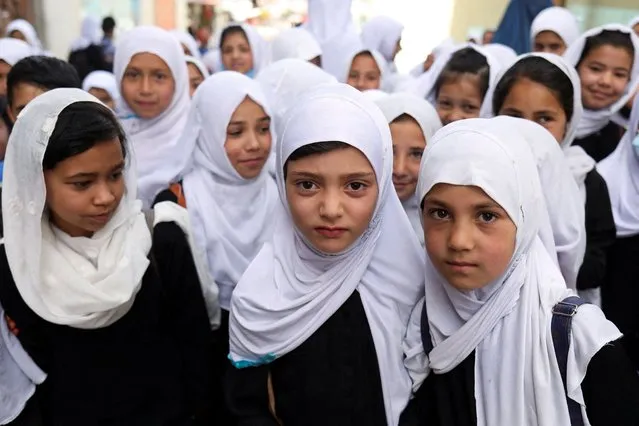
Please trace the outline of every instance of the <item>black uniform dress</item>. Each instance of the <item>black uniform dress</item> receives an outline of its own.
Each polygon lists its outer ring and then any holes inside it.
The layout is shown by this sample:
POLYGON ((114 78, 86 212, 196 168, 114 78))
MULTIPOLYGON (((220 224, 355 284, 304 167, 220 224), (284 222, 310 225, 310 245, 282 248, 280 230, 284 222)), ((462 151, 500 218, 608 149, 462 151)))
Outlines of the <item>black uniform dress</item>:
POLYGON ((623 135, 624 129, 618 125, 611 121, 605 126, 605 127, 598 131, 582 138, 575 139, 573 145, 582 147, 590 157, 592 157, 596 162, 600 162, 614 151, 623 135))
POLYGON ((229 406, 239 419, 239 426, 274 426, 280 424, 288 426, 387 426, 377 355, 368 320, 359 294, 356 290, 345 303, 310 337, 296 349, 267 365, 238 369, 232 367, 227 376, 227 386, 229 398, 229 406), (272 387, 271 398, 269 398, 269 374, 272 387))
POLYGON ((130 311, 115 323, 103 328, 86 330, 50 323, 39 317, 25 304, 16 287, 8 265, 4 246, 0 246, 0 299, 8 317, 16 323, 15 333, 26 351, 47 375, 45 382, 39 386, 20 417, 12 422, 12 426, 31 426, 41 424, 45 426, 169 426, 217 424, 210 416, 208 402, 211 384, 209 322, 191 252, 182 230, 174 223, 160 223, 155 227, 150 265, 130 311))

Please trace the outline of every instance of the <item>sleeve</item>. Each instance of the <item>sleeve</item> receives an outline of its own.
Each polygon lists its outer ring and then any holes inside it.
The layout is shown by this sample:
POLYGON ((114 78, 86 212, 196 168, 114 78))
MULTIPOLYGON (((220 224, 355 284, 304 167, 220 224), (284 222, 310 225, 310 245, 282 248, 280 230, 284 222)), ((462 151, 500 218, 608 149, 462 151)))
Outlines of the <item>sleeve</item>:
POLYGON ((581 290, 594 289, 602 286, 606 272, 607 252, 616 239, 616 230, 607 185, 599 173, 594 170, 587 175, 585 182, 586 190, 586 234, 587 240, 586 251, 583 263, 579 271, 577 282, 577 288, 581 290))
POLYGON ((268 376, 269 370, 268 366, 263 366, 238 369, 229 365, 225 381, 227 392, 227 405, 232 414, 238 419, 237 426, 277 426, 278 422, 274 418, 269 409, 268 382, 268 376))
POLYGON ((585 378, 582 384, 582 389, 588 418, 592 426, 604 426, 615 425, 634 426, 639 425, 639 378, 621 344, 617 341, 604 346, 590 361, 585 378))
POLYGON ((185 390, 185 400, 188 404, 196 425, 211 424, 211 399, 214 392, 212 365, 213 354, 211 329, 194 261, 185 235, 179 226, 171 222, 164 222, 156 225, 153 237, 153 255, 152 262, 157 269, 165 294, 167 326, 177 342, 182 356, 185 390))

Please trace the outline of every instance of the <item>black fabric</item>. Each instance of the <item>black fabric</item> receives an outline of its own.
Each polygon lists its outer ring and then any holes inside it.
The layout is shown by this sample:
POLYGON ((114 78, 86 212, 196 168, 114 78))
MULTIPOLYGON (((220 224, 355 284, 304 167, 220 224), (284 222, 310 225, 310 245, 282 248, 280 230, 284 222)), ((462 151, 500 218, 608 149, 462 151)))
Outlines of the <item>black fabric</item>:
POLYGON ((594 289, 602 286, 605 278, 608 253, 609 248, 614 244, 616 237, 616 230, 607 186, 605 180, 594 168, 585 178, 586 197, 585 216, 585 226, 587 239, 584 260, 579 272, 577 280, 577 286, 578 290, 594 289))
POLYGON ((68 61, 77 71, 81 81, 84 81, 87 75, 94 71, 101 70, 108 71, 109 67, 105 61, 104 58, 101 46, 93 44, 84 49, 76 51, 70 53, 68 61))
POLYGON ((606 126, 599 131, 582 138, 575 139, 572 145, 580 146, 598 163, 613 152, 617 146, 624 132, 623 128, 611 121, 606 126))
POLYGON ((377 357, 368 321, 359 293, 355 292, 317 331, 295 350, 267 365, 242 369, 231 368, 227 377, 227 385, 230 409, 239 417, 239 426, 264 426, 278 424, 270 412, 267 382, 270 370, 277 416, 284 425, 299 426, 350 426, 355 425, 386 426, 386 417, 377 357))
MULTIPOLYGON (((123 318, 108 327, 92 330, 82 330, 50 323, 37 316, 23 301, 11 277, 3 245, 0 249, 0 300, 7 314, 17 325, 19 339, 25 349, 49 377, 39 386, 24 412, 25 418, 42 417, 44 426, 140 426, 211 425, 213 417, 208 403, 211 393, 210 348, 210 327, 195 268, 187 241, 180 228, 174 223, 157 224, 153 237, 152 264, 145 274, 142 285, 130 310, 123 318)), ((32 424, 21 416, 11 426, 27 426, 32 424)))

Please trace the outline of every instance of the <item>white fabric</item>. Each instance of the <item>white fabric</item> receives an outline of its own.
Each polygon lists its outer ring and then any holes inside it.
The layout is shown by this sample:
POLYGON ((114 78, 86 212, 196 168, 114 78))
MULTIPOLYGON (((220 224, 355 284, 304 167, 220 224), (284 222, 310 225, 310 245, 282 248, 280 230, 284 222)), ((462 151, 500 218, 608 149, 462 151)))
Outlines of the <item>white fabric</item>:
POLYGON ((363 95, 373 102, 377 102, 379 100, 388 96, 390 94, 386 92, 378 89, 369 89, 371 90, 366 90, 362 91, 363 95))
POLYGON ((100 70, 98 71, 94 71, 87 75, 84 80, 82 86, 83 90, 88 91, 95 88, 107 91, 114 102, 115 112, 119 111, 122 100, 115 75, 109 72, 100 70))
POLYGON ((55 127, 58 115, 67 106, 79 101, 99 102, 94 97, 79 89, 54 89, 36 98, 21 112, 11 134, 6 156, 2 196, 5 244, 8 262, 17 288, 26 304, 39 316, 48 322, 84 329, 92 329, 105 327, 117 321, 128 312, 141 285, 142 279, 149 263, 147 256, 151 247, 151 236, 135 192, 135 172, 128 167, 125 171, 126 192, 110 221, 90 238, 69 236, 50 224, 46 210, 46 190, 43 177, 42 162, 49 138, 55 127))
POLYGON ((202 61, 204 63, 211 74, 221 71, 223 67, 221 59, 221 54, 219 49, 215 48, 216 49, 211 49, 203 56, 202 61))
POLYGON ((124 73, 132 57, 139 53, 153 53, 166 62, 175 81, 175 91, 169 107, 157 117, 152 119, 143 119, 136 117, 124 99, 122 106, 121 121, 136 154, 139 198, 143 201, 144 208, 149 207, 158 193, 177 178, 184 169, 191 155, 192 147, 181 146, 178 142, 186 121, 190 102, 188 74, 186 62, 181 46, 170 33, 160 28, 140 26, 125 33, 117 46, 114 62, 114 73, 120 89, 124 73))
POLYGON ((510 47, 502 44, 496 43, 493 43, 482 46, 483 49, 494 57, 500 64, 502 68, 511 66, 515 62, 517 58, 517 53, 510 47))
POLYGON ((343 70, 338 79, 339 83, 346 83, 348 79, 353 62, 356 56, 366 52, 370 53, 380 71, 380 85, 379 90, 388 91, 387 83, 390 73, 388 66, 388 64, 380 53, 376 51, 363 48, 359 45, 345 51, 343 58, 343 70))
POLYGON ((600 34, 603 30, 618 31, 629 34, 635 51, 634 58, 633 67, 631 71, 631 79, 620 99, 608 108, 597 110, 590 110, 585 108, 583 116, 579 123, 576 135, 578 139, 592 134, 600 130, 606 126, 615 114, 619 112, 629 101, 639 86, 639 37, 629 28, 625 26, 616 24, 610 24, 592 29, 584 33, 573 43, 570 46, 564 54, 566 61, 576 67, 582 55, 587 38, 600 34))
MULTIPOLYGON (((254 26, 247 24, 240 24, 234 23, 227 26, 226 28, 233 27, 241 27, 245 33, 251 50, 253 61, 253 68, 251 71, 256 74, 269 63, 270 55, 267 43, 254 27, 254 26)), ((220 55, 222 49, 221 40, 217 44, 220 49, 220 55)), ((222 62, 222 69, 225 69, 222 62)))
MULTIPOLYGON (((441 55, 450 49, 453 49, 457 46, 452 38, 447 38, 434 48, 431 53, 435 60, 441 55)), ((409 73, 412 77, 417 78, 423 74, 424 74, 424 60, 414 67, 409 73)))
POLYGON ((192 35, 186 31, 182 30, 175 29, 171 31, 171 33, 181 45, 185 46, 189 52, 189 54, 185 54, 186 56, 190 56, 200 60, 202 59, 200 51, 198 47, 198 43, 192 35))
POLYGON ((632 28, 636 25, 639 24, 639 15, 630 20, 628 24, 628 27, 632 28))
MULTIPOLYGON (((518 128, 504 123, 523 121, 515 119, 494 118, 463 120, 450 124, 435 135, 422 162, 418 190, 420 200, 438 183, 478 186, 505 210, 517 228, 516 247, 509 263, 499 278, 478 290, 463 292, 456 290, 439 274, 428 258, 426 265, 426 306, 431 337, 434 348, 427 359, 428 365, 416 370, 412 359, 407 359, 407 366, 411 366, 414 379, 420 380, 430 372, 441 374, 451 371, 475 351, 475 395, 478 425, 569 425, 570 421, 551 334, 552 306, 571 294, 539 238, 539 227, 544 220, 544 201, 533 157, 518 128)), ((606 344, 621 337, 621 333, 595 306, 584 305, 573 319, 572 339, 568 359, 568 395, 583 406, 584 402, 580 386, 585 376, 590 359, 606 344)), ((405 343, 409 352, 419 330, 414 317, 405 343)))
POLYGON ((263 243, 271 238, 273 227, 273 212, 277 203, 277 190, 265 167, 259 177, 249 180, 242 178, 231 164, 224 147, 228 125, 235 110, 247 96, 263 107, 266 113, 270 113, 266 99, 258 83, 239 73, 228 71, 215 74, 199 86, 193 99, 188 121, 179 144, 186 146, 195 145, 191 171, 185 175, 183 182, 188 210, 195 233, 195 241, 206 254, 211 273, 220 289, 220 305, 228 310, 233 289, 250 263, 259 251, 263 243))
POLYGON ((567 47, 577 40, 581 33, 577 19, 574 14, 564 7, 555 6, 547 8, 542 11, 536 16, 531 25, 531 44, 534 45, 535 37, 540 33, 544 31, 551 31, 558 35, 564 42, 567 47))
POLYGON ((320 87, 304 96, 287 117, 277 155, 277 180, 281 204, 272 241, 266 243, 236 287, 232 302, 230 322, 230 357, 237 366, 252 365, 271 361, 293 351, 331 317, 355 291, 359 292, 369 322, 378 360, 388 425, 396 425, 410 395, 411 382, 403 365, 402 341, 411 309, 423 293, 423 254, 392 185, 392 148, 389 128, 379 109, 355 89, 343 84, 334 84, 320 87), (351 247, 338 254, 326 255, 312 248, 293 224, 287 202, 283 170, 284 162, 297 148, 320 141, 342 141, 360 150, 369 160, 377 178, 379 193, 375 211, 366 231, 351 247))
POLYGON ((80 37, 73 41, 70 47, 70 51, 73 52, 86 49, 91 45, 100 45, 102 33, 100 23, 98 19, 91 16, 87 16, 82 20, 80 37))
POLYGON ((396 20, 386 16, 378 16, 371 19, 363 25, 361 35, 363 43, 366 48, 380 52, 386 60, 390 63, 394 60, 393 56, 398 42, 400 41, 402 33, 404 29, 404 25, 396 20))
POLYGON ((192 64, 197 68, 204 79, 206 79, 210 74, 207 68, 201 60, 191 56, 186 56, 185 58, 187 63, 192 64))
POLYGON ((629 128, 613 153, 597 165, 597 169, 607 182, 618 237, 631 237, 639 234, 639 156, 634 150, 632 144, 637 136, 639 127, 639 95, 634 102, 629 128))
POLYGON ((21 60, 34 54, 33 50, 29 44, 21 40, 10 38, 0 38, 0 59, 12 67, 21 60))
POLYGON ((23 34, 25 38, 27 43, 32 47, 34 55, 39 55, 43 54, 43 48, 42 44, 34 27, 27 21, 23 19, 17 19, 10 22, 7 27, 5 33, 8 37, 13 31, 18 31, 23 34))
POLYGON ((291 58, 295 58, 308 61, 322 55, 321 47, 310 32, 303 28, 291 28, 283 31, 271 42, 271 61, 274 62, 284 59, 291 58))

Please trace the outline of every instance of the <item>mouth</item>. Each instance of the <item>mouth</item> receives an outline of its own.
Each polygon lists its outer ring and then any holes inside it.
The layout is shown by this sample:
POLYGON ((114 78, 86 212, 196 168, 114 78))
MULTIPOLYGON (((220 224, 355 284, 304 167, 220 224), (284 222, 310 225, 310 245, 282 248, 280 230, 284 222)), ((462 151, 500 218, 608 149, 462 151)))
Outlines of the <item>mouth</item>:
POLYGON ((256 167, 264 163, 264 157, 257 157, 259 158, 255 158, 243 160, 238 161, 242 164, 251 167, 256 167))
POLYGON ((346 228, 334 227, 317 227, 316 226, 315 231, 321 235, 326 238, 332 239, 336 239, 341 237, 347 230, 346 228))
POLYGON ((598 91, 594 90, 590 92, 594 98, 598 100, 605 100, 609 99, 612 95, 598 91))
POLYGON ((413 182, 403 181, 399 181, 393 180, 393 184, 396 188, 400 188, 402 189, 407 187, 411 185, 412 183, 413 182))
POLYGON ((154 106, 155 106, 156 103, 155 102, 147 101, 135 101, 135 102, 139 107, 146 108, 150 108, 154 106))
POLYGON ((471 270, 477 267, 477 264, 472 263, 468 262, 454 261, 446 261, 445 263, 449 266, 452 271, 460 273, 467 273, 471 270))
POLYGON ((104 213, 106 214, 94 215, 88 216, 88 219, 98 224, 102 225, 107 223, 110 219, 112 215, 112 213, 104 213))

